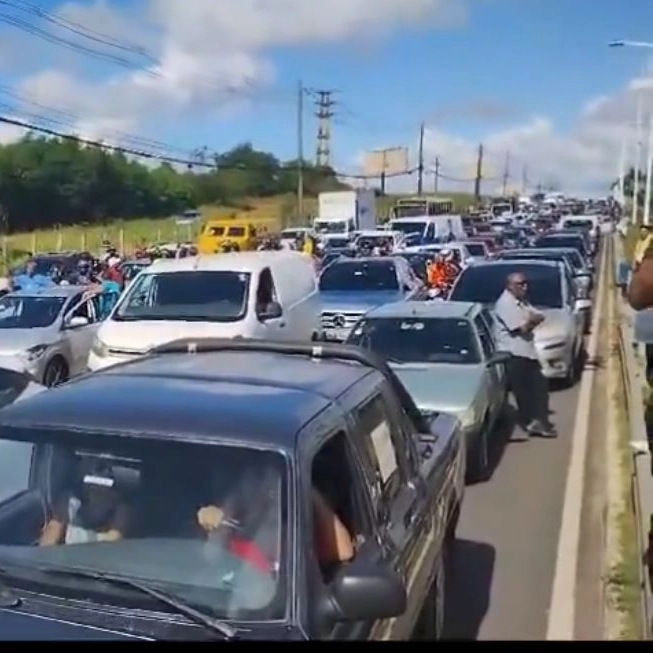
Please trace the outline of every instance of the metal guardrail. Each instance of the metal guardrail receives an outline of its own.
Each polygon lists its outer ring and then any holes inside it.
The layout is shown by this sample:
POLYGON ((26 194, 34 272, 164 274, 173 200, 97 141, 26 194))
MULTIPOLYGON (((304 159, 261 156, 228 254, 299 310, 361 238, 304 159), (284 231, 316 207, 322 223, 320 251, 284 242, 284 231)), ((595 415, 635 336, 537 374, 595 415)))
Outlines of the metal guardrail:
MULTIPOLYGON (((633 316, 624 302, 619 302, 620 310, 618 346, 621 371, 624 387, 629 428, 629 437, 632 456, 631 492, 640 557, 639 574, 643 631, 643 638, 647 640, 653 639, 652 611, 653 607, 653 578, 650 565, 650 547, 649 538, 653 528, 653 468, 644 411, 644 392, 647 387, 644 366, 637 359, 633 316)), ((618 251, 620 244, 615 236, 613 243, 613 255, 618 251)))

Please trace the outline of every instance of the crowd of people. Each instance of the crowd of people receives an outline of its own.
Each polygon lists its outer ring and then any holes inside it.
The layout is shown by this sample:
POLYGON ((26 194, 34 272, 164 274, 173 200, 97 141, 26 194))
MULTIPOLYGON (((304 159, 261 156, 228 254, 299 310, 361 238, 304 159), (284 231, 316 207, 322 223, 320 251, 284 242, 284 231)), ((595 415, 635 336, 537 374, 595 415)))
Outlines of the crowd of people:
POLYGON ((30 256, 23 267, 13 275, 8 278, 3 294, 10 292, 20 291, 29 293, 38 292, 51 287, 72 285, 79 286, 86 286, 89 298, 96 295, 102 296, 106 301, 107 307, 112 306, 121 294, 125 286, 126 280, 120 268, 122 259, 115 248, 109 247, 101 257, 95 258, 89 253, 82 253, 74 269, 64 270, 53 264, 47 273, 39 272, 36 257, 30 256))

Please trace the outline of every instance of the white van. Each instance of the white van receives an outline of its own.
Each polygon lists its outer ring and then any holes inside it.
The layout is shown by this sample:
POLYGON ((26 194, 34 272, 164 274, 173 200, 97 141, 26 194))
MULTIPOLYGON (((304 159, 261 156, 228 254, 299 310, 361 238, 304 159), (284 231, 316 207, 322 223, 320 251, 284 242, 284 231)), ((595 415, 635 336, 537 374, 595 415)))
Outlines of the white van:
POLYGON ((393 231, 401 231, 411 244, 444 242, 452 235, 455 240, 465 239, 466 235, 461 215, 448 215, 401 218, 394 219, 389 222, 389 228, 393 231), (418 242, 413 242, 413 238, 417 238, 418 242))
POLYGON ((93 371, 145 354, 151 348, 179 338, 205 337, 226 338, 238 337, 296 341, 318 340, 321 335, 319 295, 312 257, 294 251, 266 251, 221 254, 182 258, 177 260, 161 259, 139 273, 117 303, 107 320, 100 327, 88 358, 88 368, 93 371))

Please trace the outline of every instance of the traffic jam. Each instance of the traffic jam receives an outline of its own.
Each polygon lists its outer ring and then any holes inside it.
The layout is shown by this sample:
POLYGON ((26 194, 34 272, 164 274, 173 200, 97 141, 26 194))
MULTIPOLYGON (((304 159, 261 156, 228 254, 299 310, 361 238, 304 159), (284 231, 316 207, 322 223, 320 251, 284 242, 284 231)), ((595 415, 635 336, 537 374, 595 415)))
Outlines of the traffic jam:
POLYGON ((490 200, 483 208, 456 215, 452 201, 434 196, 401 197, 386 222, 378 219, 373 191, 322 192, 313 224, 272 234, 242 219, 205 220, 196 242, 148 245, 123 253, 106 242, 100 252, 35 253, 9 276, 0 298, 0 444, 0 633, 7 639, 74 640, 437 640, 443 637, 452 548, 467 485, 486 482, 494 472, 489 463, 511 400, 515 402, 523 436, 556 437, 555 426, 547 423, 547 392, 576 385, 583 368, 586 336, 591 326, 601 241, 616 225, 622 209, 611 200, 577 200, 554 194, 490 200))

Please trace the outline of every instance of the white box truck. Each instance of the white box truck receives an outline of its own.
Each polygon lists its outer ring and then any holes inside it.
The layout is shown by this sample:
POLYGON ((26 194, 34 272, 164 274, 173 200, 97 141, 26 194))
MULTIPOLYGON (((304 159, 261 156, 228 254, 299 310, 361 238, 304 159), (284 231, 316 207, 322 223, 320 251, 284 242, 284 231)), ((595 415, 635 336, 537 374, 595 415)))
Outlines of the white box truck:
POLYGON ((317 234, 350 234, 356 231, 376 229, 376 213, 375 194, 373 190, 356 189, 358 190, 325 192, 318 194, 318 215, 314 221, 314 229, 317 234))

